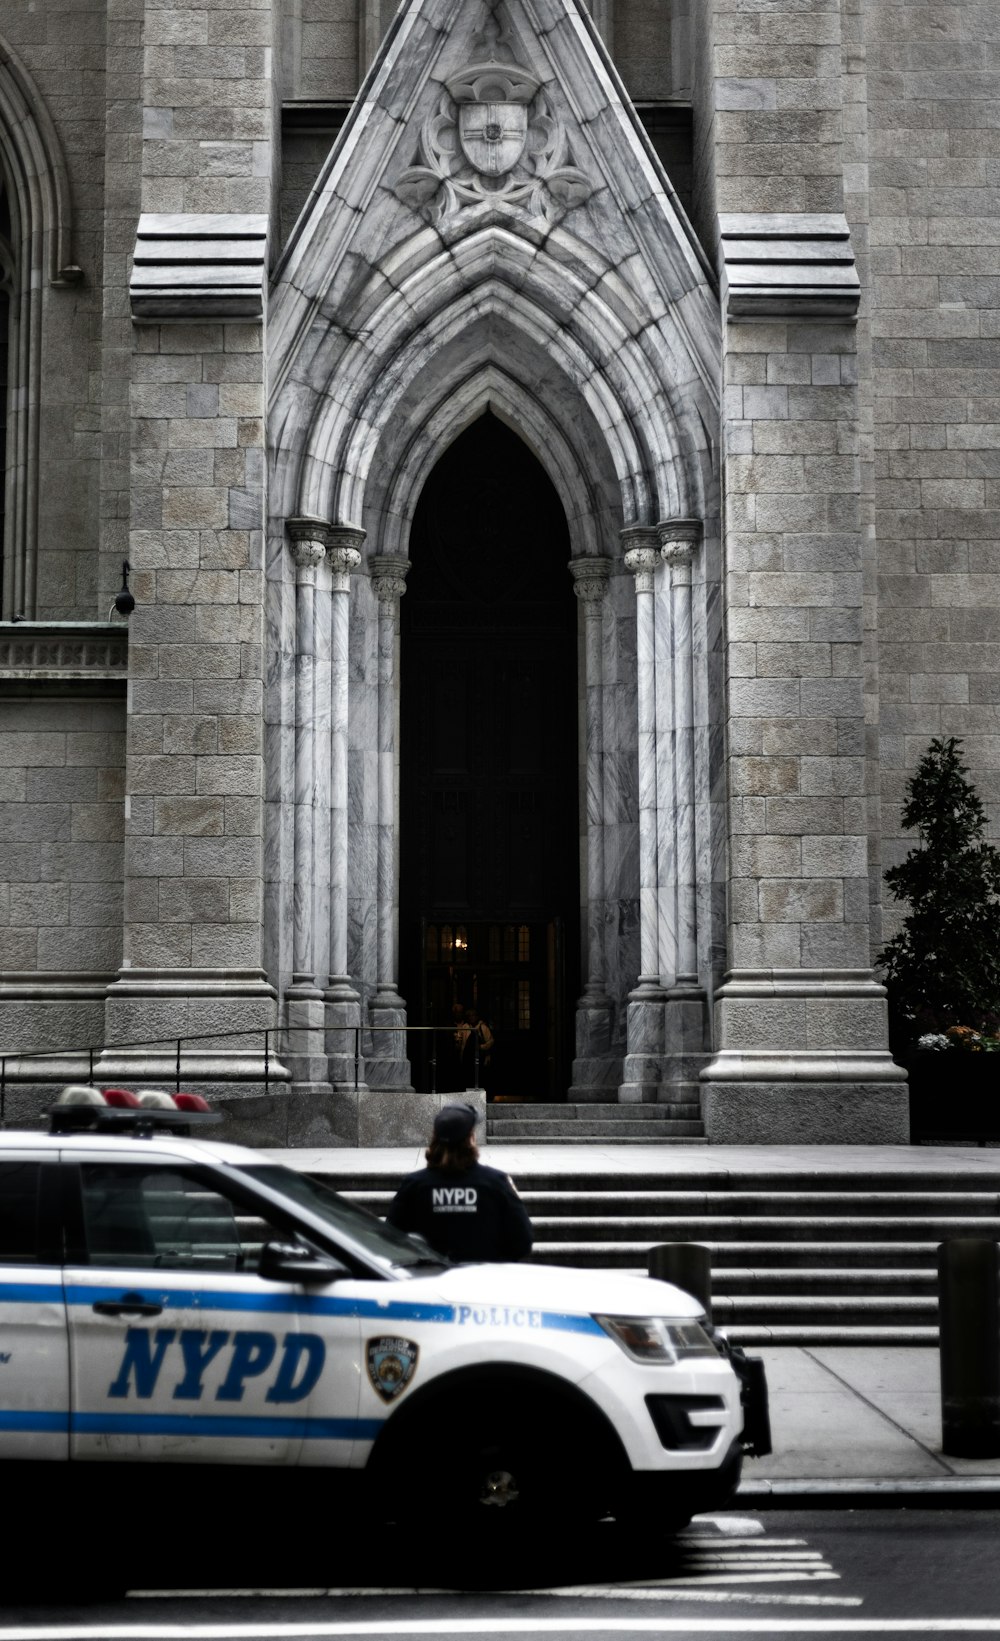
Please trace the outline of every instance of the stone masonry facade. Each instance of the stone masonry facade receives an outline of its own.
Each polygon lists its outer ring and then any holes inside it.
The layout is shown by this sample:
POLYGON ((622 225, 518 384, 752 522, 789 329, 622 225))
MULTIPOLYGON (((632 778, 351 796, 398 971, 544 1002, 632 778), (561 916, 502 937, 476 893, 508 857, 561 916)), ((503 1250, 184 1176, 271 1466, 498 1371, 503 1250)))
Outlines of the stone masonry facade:
POLYGON ((1000 13, 985 0, 593 0, 405 0, 397 13, 379 0, 10 0, 0 21, 0 293, 4 474, 0 635, 0 1040, 7 1116, 33 1118, 65 1078, 190 1084, 220 1101, 233 1136, 274 1144, 412 1142, 439 1101, 412 1076, 414 1001, 399 994, 401 663, 411 526, 425 480, 450 443, 487 410, 507 422, 543 465, 567 517, 579 652, 579 784, 580 966, 565 982, 576 1023, 570 1098, 695 1108, 709 1143, 906 1141, 906 1074, 891 1059, 876 956, 900 919, 881 876, 906 850, 899 819, 905 781, 933 736, 956 736, 1000 837, 1000 13), (135 609, 114 605, 126 579, 135 609))

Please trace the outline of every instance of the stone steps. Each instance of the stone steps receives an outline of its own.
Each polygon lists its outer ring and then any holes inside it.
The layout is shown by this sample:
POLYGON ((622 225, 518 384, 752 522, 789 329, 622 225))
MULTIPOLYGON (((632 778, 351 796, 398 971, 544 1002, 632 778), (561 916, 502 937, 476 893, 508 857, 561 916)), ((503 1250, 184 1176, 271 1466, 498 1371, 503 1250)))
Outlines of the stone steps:
POLYGON ((678 1101, 653 1104, 621 1104, 614 1102, 515 1103, 493 1102, 487 1107, 486 1132, 489 1142, 507 1144, 573 1144, 611 1138, 616 1144, 655 1141, 666 1144, 704 1143, 704 1130, 699 1102, 678 1101))
MULTIPOLYGON (((735 1342, 897 1344, 933 1343, 937 1336, 937 1248, 949 1236, 1000 1238, 1000 1158, 995 1175, 978 1173, 963 1190, 961 1174, 921 1168, 916 1172, 808 1170, 739 1173, 714 1167, 711 1158, 682 1174, 662 1163, 658 1147, 648 1168, 615 1177, 575 1171, 532 1173, 520 1180, 521 1194, 535 1227, 534 1261, 580 1268, 605 1268, 645 1275, 649 1248, 661 1243, 695 1242, 709 1248, 713 1279, 713 1316, 735 1342)), ((376 1213, 384 1212, 392 1195, 383 1177, 360 1170, 329 1181, 376 1213)))

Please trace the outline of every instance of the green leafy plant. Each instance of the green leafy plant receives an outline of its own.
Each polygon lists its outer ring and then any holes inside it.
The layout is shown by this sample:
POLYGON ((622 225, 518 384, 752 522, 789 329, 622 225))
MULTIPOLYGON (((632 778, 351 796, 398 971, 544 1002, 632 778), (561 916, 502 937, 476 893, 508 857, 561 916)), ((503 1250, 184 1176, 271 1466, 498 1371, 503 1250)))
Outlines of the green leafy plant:
POLYGON ((933 739, 907 784, 907 797, 902 810, 902 827, 918 832, 919 841, 902 862, 883 873, 893 897, 910 904, 901 929, 876 959, 888 988, 893 1045, 903 1052, 921 1038, 941 1034, 954 1049, 985 1049, 1000 1032, 1000 851, 983 839, 987 816, 960 756, 961 739, 933 739))

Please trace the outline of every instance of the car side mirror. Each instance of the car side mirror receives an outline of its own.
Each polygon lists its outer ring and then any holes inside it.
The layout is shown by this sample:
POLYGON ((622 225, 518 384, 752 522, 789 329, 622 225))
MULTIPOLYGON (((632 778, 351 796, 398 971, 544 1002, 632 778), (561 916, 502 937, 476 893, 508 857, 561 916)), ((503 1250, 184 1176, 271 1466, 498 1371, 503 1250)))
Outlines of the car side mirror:
POLYGON ((266 1243, 261 1253, 258 1269, 259 1275, 268 1280, 304 1284, 326 1284, 351 1276, 348 1267, 331 1255, 321 1254, 296 1244, 288 1244, 272 1241, 266 1243))

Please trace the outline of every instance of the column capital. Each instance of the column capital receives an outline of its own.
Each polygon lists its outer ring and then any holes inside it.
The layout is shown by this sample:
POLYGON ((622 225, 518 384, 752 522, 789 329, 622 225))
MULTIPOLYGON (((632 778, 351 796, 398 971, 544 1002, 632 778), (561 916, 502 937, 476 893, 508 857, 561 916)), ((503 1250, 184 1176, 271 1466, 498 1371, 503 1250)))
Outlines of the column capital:
POLYGON ((361 562, 361 548, 367 535, 362 527, 343 524, 332 524, 327 527, 326 544, 327 558, 332 574, 332 592, 347 593, 350 588, 350 574, 361 562))
POLYGON ((575 558, 569 562, 568 568, 573 581, 573 589, 576 597, 587 606, 598 604, 605 598, 613 561, 607 557, 595 555, 575 558))
POLYGON ((662 558, 674 569, 689 570, 692 559, 702 539, 702 523, 699 519, 679 518, 660 521, 656 527, 662 558))
POLYGON ((653 574, 660 561, 660 549, 656 530, 653 526, 634 525, 625 527, 619 534, 624 553, 624 561, 627 567, 635 576, 637 593, 649 593, 653 591, 653 574))
POLYGON ((399 555, 378 555, 371 560, 371 577, 374 596, 380 603, 389 604, 402 597, 405 592, 405 579, 410 567, 410 560, 399 555))
POLYGON ((300 570, 315 569, 323 560, 326 550, 328 522, 318 517, 295 516, 286 519, 286 528, 289 538, 293 557, 300 570))

